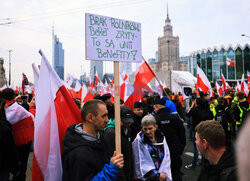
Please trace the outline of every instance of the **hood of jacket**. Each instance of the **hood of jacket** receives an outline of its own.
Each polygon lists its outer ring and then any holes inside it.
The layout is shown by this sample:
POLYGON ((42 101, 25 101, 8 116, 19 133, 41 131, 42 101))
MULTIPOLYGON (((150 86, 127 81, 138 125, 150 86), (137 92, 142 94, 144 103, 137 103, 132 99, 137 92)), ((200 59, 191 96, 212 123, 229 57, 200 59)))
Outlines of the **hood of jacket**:
POLYGON ((104 131, 106 131, 106 129, 111 128, 115 128, 115 119, 110 119, 108 123, 107 122, 105 129, 104 127, 104 131))
POLYGON ((92 147, 95 149, 103 149, 103 141, 101 141, 103 137, 101 133, 98 133, 99 137, 98 135, 96 139, 93 138, 95 137, 91 135, 83 131, 84 132, 80 132, 79 130, 79 126, 83 125, 81 124, 72 124, 67 130, 62 144, 63 150, 64 151, 63 154, 66 154, 76 148, 80 146, 83 146, 92 147))

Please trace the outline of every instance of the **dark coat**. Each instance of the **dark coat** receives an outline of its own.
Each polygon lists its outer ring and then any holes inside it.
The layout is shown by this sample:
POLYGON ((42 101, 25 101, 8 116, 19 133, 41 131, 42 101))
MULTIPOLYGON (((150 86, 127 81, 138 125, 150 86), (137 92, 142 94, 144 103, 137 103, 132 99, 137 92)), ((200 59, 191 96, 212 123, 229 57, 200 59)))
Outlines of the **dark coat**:
POLYGON ((141 125, 141 121, 143 117, 140 117, 135 114, 134 115, 134 123, 132 123, 130 127, 131 133, 131 142, 133 142, 133 141, 136 137, 139 132, 140 132, 142 128, 141 125))
POLYGON ((200 173, 199 177, 197 181, 237 181, 236 163, 235 160, 234 154, 232 150, 226 150, 220 159, 217 165, 210 165, 208 161, 206 160, 203 165, 201 170, 200 173))
POLYGON ((4 120, 0 120, 0 171, 6 171, 15 174, 16 174, 18 170, 19 172, 20 166, 16 147, 12 133, 11 125, 8 121, 4 120))
POLYGON ((186 113, 187 118, 188 117, 192 117, 192 120, 193 130, 195 130, 195 128, 201 121, 212 120, 213 120, 214 117, 212 111, 211 113, 210 109, 203 109, 203 110, 198 107, 192 107, 194 108, 190 108, 192 109, 186 113))
POLYGON ((170 156, 172 151, 173 153, 174 154, 181 154, 183 151, 186 144, 185 130, 183 124, 179 118, 178 115, 172 114, 170 114, 167 108, 163 108, 159 110, 158 111, 156 114, 157 123, 158 127, 162 133, 163 133, 166 138, 166 140, 170 150, 170 156))
MULTIPOLYGON (((122 129, 121 130, 121 150, 124 157, 124 166, 122 170, 120 172, 117 178, 117 180, 124 181, 133 179, 133 170, 134 172, 133 165, 132 146, 132 143, 130 135, 130 130, 127 135, 126 135, 122 129)), ((105 143, 107 147, 107 149, 110 155, 114 155, 113 154, 115 150, 115 129, 114 125, 109 124, 109 127, 105 129, 104 136, 105 143)))
MULTIPOLYGON (((105 169, 104 165, 109 164, 109 156, 105 148, 104 140, 102 134, 100 139, 96 141, 90 141, 83 138, 80 134, 75 131, 75 124, 67 128, 66 134, 63 141, 63 154, 62 158, 63 172, 63 180, 66 181, 85 181, 89 180, 105 169)), ((112 171, 108 170, 105 170, 105 173, 102 178, 104 178, 112 171)))

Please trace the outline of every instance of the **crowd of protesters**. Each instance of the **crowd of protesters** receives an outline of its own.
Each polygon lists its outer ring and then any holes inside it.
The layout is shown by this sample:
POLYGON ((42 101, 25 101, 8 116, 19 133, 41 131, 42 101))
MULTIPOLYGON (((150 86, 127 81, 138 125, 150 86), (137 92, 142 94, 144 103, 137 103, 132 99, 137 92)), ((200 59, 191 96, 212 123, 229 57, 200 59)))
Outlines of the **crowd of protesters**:
MULTIPOLYGON (((135 102, 132 108, 124 106, 124 102, 120 101, 121 107, 120 113, 121 121, 121 153, 117 153, 115 147, 115 132, 114 105, 111 99, 111 94, 97 95, 82 106, 78 100, 74 100, 81 110, 82 123, 72 125, 68 128, 63 141, 63 148, 62 163, 63 173, 62 177, 64 181, 83 180, 153 180, 182 181, 181 169, 182 165, 181 155, 183 154, 186 143, 184 122, 186 122, 189 139, 193 144, 193 162, 183 167, 187 169, 193 169, 201 164, 201 171, 198 181, 213 180, 237 180, 237 165, 235 160, 234 141, 245 123, 250 107, 243 92, 236 92, 228 89, 224 96, 219 97, 215 95, 211 98, 209 93, 198 92, 187 95, 173 94, 169 88, 164 88, 162 95, 145 93, 140 102, 135 102), (202 156, 201 162, 198 161, 199 151, 202 156)), ((34 126, 33 119, 35 115, 35 98, 30 95, 20 96, 15 94, 12 89, 8 88, 1 92, 0 105, 0 181, 9 180, 9 174, 15 180, 25 181, 28 157, 32 147, 32 142, 34 138, 34 126), (24 120, 19 125, 15 124, 18 120, 24 120)))

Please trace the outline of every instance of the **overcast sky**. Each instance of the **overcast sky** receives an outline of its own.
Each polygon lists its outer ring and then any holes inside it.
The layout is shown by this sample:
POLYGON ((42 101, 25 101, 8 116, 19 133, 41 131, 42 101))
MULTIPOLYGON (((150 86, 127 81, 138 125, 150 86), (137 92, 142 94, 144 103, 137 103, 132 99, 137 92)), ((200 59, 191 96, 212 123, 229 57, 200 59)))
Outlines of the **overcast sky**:
MULTIPOLYGON (((52 57, 52 25, 54 21, 55 33, 63 44, 65 52, 65 78, 68 73, 78 78, 81 73, 85 72, 89 73, 89 61, 85 60, 85 29, 85 12, 140 22, 142 27, 142 53, 145 59, 154 58, 158 47, 158 37, 163 36, 163 25, 164 27, 167 11, 167 0, 77 0, 30 0, 26 1, 14 0, 0 0, 0 56, 5 59, 4 66, 6 71, 7 81, 9 70, 9 57, 8 50, 12 50, 11 57, 12 85, 19 85, 22 79, 21 75, 23 71, 31 82, 33 79, 31 63, 40 64, 41 58, 37 51, 41 48, 51 63, 52 57), (6 25, 9 21, 11 24, 6 25)), ((179 36, 180 40, 180 56, 185 56, 196 50, 211 47, 225 45, 226 47, 230 44, 234 45, 239 44, 243 45, 250 42, 249 38, 240 36, 243 34, 250 35, 250 5, 249 0, 210 0, 206 1, 202 0, 168 0, 169 14, 173 28, 173 32, 174 36, 179 36)), ((110 61, 106 67, 106 72, 113 72, 112 65, 110 61)))

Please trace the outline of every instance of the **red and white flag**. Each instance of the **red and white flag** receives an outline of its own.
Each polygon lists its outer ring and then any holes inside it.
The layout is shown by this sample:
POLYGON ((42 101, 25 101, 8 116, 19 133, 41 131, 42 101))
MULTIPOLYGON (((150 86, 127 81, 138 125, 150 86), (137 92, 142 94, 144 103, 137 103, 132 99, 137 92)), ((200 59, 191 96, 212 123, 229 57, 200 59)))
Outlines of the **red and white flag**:
POLYGON ((199 88, 205 93, 210 92, 210 96, 212 96, 213 91, 210 83, 208 79, 200 67, 197 64, 197 88, 199 88))
POLYGON ((75 92, 79 92, 81 88, 81 85, 79 81, 77 80, 76 79, 75 89, 74 87, 75 92))
POLYGON ((222 88, 216 81, 216 86, 217 94, 220 96, 222 96, 223 92, 222 88))
POLYGON ((38 87, 36 99, 36 114, 35 127, 34 144, 32 176, 33 181, 62 181, 62 165, 61 161, 62 147, 62 142, 67 129, 71 124, 82 122, 79 108, 77 107, 69 93, 55 71, 51 66, 41 51, 38 52, 42 55, 42 58, 40 72, 38 83, 38 87))
POLYGON ((6 109, 6 117, 12 126, 12 132, 15 142, 15 143, 17 146, 21 146, 26 144, 34 139, 34 128, 33 115, 21 106, 15 102, 6 101, 7 108, 6 109))
POLYGON ((38 70, 33 62, 32 66, 34 78, 34 82, 35 94, 36 96, 36 91, 38 88, 38 84, 39 74, 38 70))
POLYGON ((155 76, 154 72, 152 70, 148 64, 143 57, 143 60, 139 67, 135 76, 134 87, 135 87, 135 91, 133 95, 134 95, 134 102, 138 102, 141 98, 144 92, 142 91, 147 87, 148 87, 147 85, 155 76))
POLYGON ((226 62, 228 66, 235 66, 235 62, 227 57, 226 62))
POLYGON ((250 74, 247 70, 247 82, 249 88, 250 85, 250 74))
POLYGON ((236 90, 237 92, 241 91, 241 85, 240 85, 238 80, 237 79, 237 83, 236 90))
POLYGON ((98 80, 98 75, 97 70, 96 70, 94 78, 95 84, 96 86, 98 84, 99 78, 98 80))
POLYGON ((245 93, 246 96, 248 96, 249 92, 248 86, 246 82, 244 80, 244 73, 242 74, 241 85, 241 91, 245 93))
POLYGON ((223 91, 226 91, 227 87, 227 85, 228 85, 222 72, 222 71, 221 69, 221 73, 222 85, 223 91))
POLYGON ((66 88, 71 89, 71 85, 73 84, 74 79, 72 75, 68 74, 66 78, 65 84, 66 82, 66 88))
POLYGON ((123 78, 124 77, 121 72, 120 74, 119 72, 119 77, 120 91, 120 99, 124 101, 125 91, 125 86, 126 88, 125 82, 123 78))

